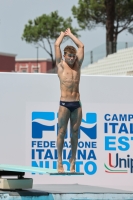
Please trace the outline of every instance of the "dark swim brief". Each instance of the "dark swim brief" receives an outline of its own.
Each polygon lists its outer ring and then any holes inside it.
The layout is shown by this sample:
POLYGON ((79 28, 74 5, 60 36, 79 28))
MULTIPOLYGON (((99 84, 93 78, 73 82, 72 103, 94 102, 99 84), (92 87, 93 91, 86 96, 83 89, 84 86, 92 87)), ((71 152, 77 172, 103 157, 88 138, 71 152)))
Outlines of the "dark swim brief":
POLYGON ((81 105, 80 101, 68 102, 64 101, 60 101, 60 105, 65 107, 69 109, 70 111, 71 112, 72 112, 76 109, 80 107, 81 107, 81 105))

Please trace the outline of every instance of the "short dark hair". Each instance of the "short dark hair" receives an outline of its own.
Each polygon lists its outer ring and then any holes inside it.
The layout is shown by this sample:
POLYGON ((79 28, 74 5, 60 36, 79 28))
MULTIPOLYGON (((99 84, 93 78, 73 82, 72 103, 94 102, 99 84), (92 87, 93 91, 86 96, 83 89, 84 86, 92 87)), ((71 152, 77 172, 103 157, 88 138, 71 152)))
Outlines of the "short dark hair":
POLYGON ((77 51, 75 47, 71 46, 66 46, 64 49, 64 54, 66 54, 66 52, 73 53, 71 54, 76 54, 77 51))

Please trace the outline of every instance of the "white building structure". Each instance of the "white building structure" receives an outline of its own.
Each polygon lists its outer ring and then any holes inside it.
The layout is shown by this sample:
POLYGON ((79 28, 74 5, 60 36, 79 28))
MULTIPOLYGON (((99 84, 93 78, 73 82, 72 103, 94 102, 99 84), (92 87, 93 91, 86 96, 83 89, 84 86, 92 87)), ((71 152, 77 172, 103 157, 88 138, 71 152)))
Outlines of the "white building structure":
POLYGON ((83 74, 94 75, 123 75, 132 76, 133 74, 133 47, 125 49, 119 50, 118 49, 117 53, 112 54, 100 60, 96 63, 91 64, 86 67, 83 69, 81 69, 81 73, 83 74))

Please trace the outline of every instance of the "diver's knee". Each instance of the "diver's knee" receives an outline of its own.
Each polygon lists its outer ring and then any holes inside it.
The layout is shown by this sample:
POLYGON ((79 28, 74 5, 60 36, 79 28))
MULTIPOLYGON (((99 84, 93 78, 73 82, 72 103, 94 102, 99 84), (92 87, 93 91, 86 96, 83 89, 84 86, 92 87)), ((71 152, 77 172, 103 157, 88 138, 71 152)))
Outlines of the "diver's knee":
POLYGON ((72 132, 72 137, 78 137, 78 129, 73 129, 72 132))
POLYGON ((66 131, 60 131, 62 130, 58 131, 58 138, 64 138, 66 133, 66 131))

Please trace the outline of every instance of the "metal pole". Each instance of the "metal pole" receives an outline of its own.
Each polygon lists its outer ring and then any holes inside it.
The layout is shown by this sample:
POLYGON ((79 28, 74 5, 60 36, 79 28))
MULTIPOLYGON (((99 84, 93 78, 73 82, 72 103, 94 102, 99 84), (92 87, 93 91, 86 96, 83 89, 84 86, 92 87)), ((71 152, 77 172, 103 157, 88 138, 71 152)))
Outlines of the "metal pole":
POLYGON ((128 43, 126 41, 125 46, 125 48, 128 48, 128 43))
POLYGON ((36 47, 37 49, 37 72, 39 72, 38 65, 38 47, 36 47))
POLYGON ((91 64, 93 63, 93 51, 90 52, 91 64))

